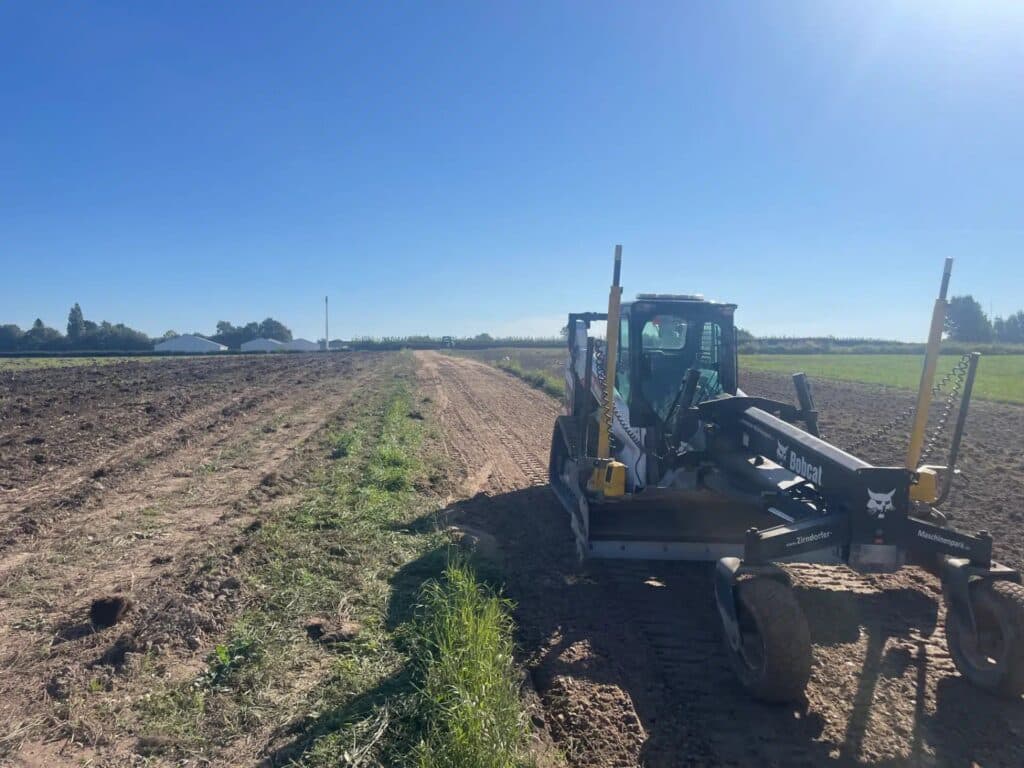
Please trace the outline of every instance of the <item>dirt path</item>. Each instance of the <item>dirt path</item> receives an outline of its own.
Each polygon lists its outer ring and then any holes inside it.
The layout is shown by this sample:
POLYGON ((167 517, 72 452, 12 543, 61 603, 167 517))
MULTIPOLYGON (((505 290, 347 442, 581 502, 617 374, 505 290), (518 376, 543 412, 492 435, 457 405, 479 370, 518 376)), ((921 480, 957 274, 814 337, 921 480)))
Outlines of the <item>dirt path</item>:
POLYGON ((840 568, 794 567, 798 595, 811 623, 816 658, 805 707, 769 707, 752 702, 734 680, 722 650, 708 566, 676 563, 593 561, 581 570, 575 566, 566 516, 544 484, 550 432, 558 407, 554 400, 499 371, 471 360, 423 352, 419 357, 422 383, 439 405, 448 450, 462 468, 460 478, 464 500, 455 511, 464 524, 493 532, 503 550, 510 596, 517 601, 521 648, 544 707, 543 724, 575 766, 683 765, 850 766, 1021 766, 1024 737, 1024 704, 999 702, 970 687, 957 675, 945 647, 939 583, 914 568, 888 577, 865 577, 840 568))
MULTIPOLYGON (((0 744, 36 743, 19 754, 25 764, 48 764, 55 760, 55 734, 88 742, 89 722, 79 722, 61 704, 78 685, 104 685, 103 675, 122 664, 128 652, 199 646, 220 615, 231 613, 237 583, 220 577, 220 554, 232 537, 272 506, 284 504, 297 492, 290 479, 303 465, 302 447, 343 405, 365 377, 362 357, 302 358, 250 361, 254 370, 200 369, 209 375, 189 378, 190 365, 152 373, 150 400, 183 402, 188 405, 148 432, 136 423, 147 418, 143 409, 133 422, 121 412, 115 423, 126 431, 126 441, 97 440, 82 450, 82 460, 41 477, 16 466, 3 478, 14 490, 6 501, 6 515, 0 515, 0 599, 3 605, 0 644, 0 744), (97 632, 88 620, 91 600, 104 595, 125 597, 135 606, 116 627, 97 632)), ((41 419, 30 426, 43 445, 59 445, 63 427, 59 420, 47 432, 41 419)), ((51 396, 58 408, 71 409, 74 405, 58 391, 51 396)), ((92 413, 110 403, 88 400, 92 413)))

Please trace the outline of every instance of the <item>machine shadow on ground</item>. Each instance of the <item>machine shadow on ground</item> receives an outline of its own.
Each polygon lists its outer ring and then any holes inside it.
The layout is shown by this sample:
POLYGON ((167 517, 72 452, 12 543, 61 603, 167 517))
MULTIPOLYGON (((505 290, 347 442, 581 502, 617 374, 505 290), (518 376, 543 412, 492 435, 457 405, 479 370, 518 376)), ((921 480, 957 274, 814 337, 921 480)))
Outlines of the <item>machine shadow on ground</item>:
MULTIPOLYGON (((547 486, 537 486, 499 495, 481 494, 444 511, 444 520, 491 532, 498 542, 507 595, 515 601, 521 656, 546 707, 565 707, 552 690, 557 680, 568 677, 596 686, 617 686, 627 693, 646 736, 635 759, 643 765, 736 764, 915 766, 924 763, 944 766, 1017 765, 1016 745, 1007 742, 1007 720, 1024 722, 1022 704, 998 701, 952 673, 928 685, 942 596, 907 587, 866 593, 842 588, 797 587, 796 593, 810 623, 817 664, 844 669, 816 669, 806 701, 797 706, 771 706, 751 700, 729 669, 713 597, 711 564, 643 561, 593 561, 577 564, 566 515, 547 486), (884 710, 875 711, 879 692, 892 679, 900 679, 901 706, 913 708, 912 722, 886 723, 884 710), (830 687, 839 674, 847 685, 830 687)), ((588 707, 584 700, 570 706, 588 707)))

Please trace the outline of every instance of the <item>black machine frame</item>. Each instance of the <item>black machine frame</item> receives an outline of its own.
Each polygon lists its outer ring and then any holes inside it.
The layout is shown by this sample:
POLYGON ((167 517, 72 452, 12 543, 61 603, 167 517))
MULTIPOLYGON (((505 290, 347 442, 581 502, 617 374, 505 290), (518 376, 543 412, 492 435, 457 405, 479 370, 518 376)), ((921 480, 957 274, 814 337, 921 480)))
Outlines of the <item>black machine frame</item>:
MULTIPOLYGON (((793 375, 797 405, 741 394, 733 386, 721 397, 684 408, 704 432, 706 449, 700 457, 689 456, 690 463, 737 467, 743 461, 755 466, 768 457, 805 480, 758 489, 766 520, 774 513, 788 521, 767 527, 747 528, 736 556, 720 558, 716 571, 716 595, 727 634, 738 631, 734 589, 739 580, 750 574, 788 580, 777 562, 800 562, 803 556, 831 550, 836 561, 863 571, 897 570, 909 560, 940 574, 949 604, 966 627, 975 627, 968 586, 979 579, 1021 581, 1020 572, 992 561, 992 537, 983 530, 970 535, 913 514, 910 489, 918 480, 917 473, 902 467, 875 467, 820 438, 818 419, 810 382, 802 372, 793 375)), ((689 300, 683 301, 644 299, 624 308, 623 317, 648 317, 671 308, 694 313, 693 317, 722 320, 733 334, 732 315, 735 305, 689 300)), ((561 419, 565 440, 578 446, 594 407, 590 380, 594 350, 593 339, 588 339, 583 380, 575 381, 574 396, 592 401, 572 404, 572 416, 561 419)), ((940 501, 947 497, 962 437, 978 359, 973 354, 965 384, 940 501)), ((569 313, 568 328, 608 320, 607 312, 569 313)), ((643 415, 637 424, 632 415, 638 400, 630 398, 631 425, 646 426, 653 437, 664 426, 643 415)), ((628 363, 635 382, 643 374, 637 354, 628 363)), ((640 322, 630 322, 631 346, 638 347, 640 322)), ((733 371, 738 371, 735 336, 731 343, 733 371)), ((570 334, 570 355, 579 354, 570 334)))

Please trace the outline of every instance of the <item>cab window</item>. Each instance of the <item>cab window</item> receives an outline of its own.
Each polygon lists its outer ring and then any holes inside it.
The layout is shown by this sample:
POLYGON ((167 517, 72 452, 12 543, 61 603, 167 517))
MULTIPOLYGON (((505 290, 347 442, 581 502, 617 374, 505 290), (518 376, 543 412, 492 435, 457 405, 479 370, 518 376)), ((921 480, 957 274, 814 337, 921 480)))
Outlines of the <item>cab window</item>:
POLYGON ((646 349, 682 350, 687 344, 687 322, 681 318, 669 315, 660 315, 646 321, 642 331, 642 345, 646 349))
POLYGON ((719 376, 722 339, 722 330, 717 322, 689 321, 685 318, 663 313, 645 321, 640 335, 645 375, 640 386, 646 400, 662 419, 666 418, 680 392, 687 369, 696 368, 700 374, 695 403, 718 396, 723 391, 719 376))
POLYGON ((620 321, 619 349, 616 367, 616 375, 615 386, 624 402, 628 403, 630 391, 629 368, 630 357, 629 353, 630 349, 628 323, 628 317, 622 317, 620 321))

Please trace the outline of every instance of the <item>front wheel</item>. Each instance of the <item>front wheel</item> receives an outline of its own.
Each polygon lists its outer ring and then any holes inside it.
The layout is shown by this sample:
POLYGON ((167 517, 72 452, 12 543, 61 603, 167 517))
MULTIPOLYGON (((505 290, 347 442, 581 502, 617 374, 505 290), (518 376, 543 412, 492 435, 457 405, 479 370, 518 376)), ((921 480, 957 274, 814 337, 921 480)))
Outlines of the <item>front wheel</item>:
POLYGON ((1018 700, 1024 693, 1024 586, 1008 581, 980 581, 973 582, 969 587, 971 603, 975 620, 974 631, 960 621, 956 612, 948 609, 946 619, 946 633, 949 650, 956 666, 963 676, 979 687, 1001 696, 1018 700))
POLYGON ((742 683, 755 698, 770 702, 790 702, 802 699, 810 676, 812 653, 809 628, 805 616, 790 587, 773 579, 765 578, 755 578, 741 581, 735 587, 739 633, 739 647, 734 649, 726 637, 726 650, 733 668, 742 683))

